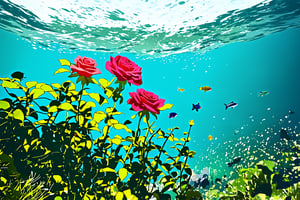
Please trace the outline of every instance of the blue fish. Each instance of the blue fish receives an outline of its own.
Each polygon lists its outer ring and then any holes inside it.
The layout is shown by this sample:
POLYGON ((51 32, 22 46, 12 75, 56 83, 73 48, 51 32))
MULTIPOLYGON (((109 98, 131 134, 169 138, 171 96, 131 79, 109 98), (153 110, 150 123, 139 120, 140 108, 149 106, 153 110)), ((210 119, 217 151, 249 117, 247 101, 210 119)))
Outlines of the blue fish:
POLYGON ((193 104, 193 106, 192 110, 194 110, 194 109, 198 112, 199 109, 201 109, 201 107, 199 103, 195 104, 197 105, 193 104))
POLYGON ((171 119, 177 116, 177 114, 178 113, 172 112, 170 113, 169 114, 169 118, 171 119))
POLYGON ((239 104, 232 102, 234 101, 230 102, 230 103, 226 105, 225 102, 224 105, 226 106, 225 109, 226 110, 229 108, 233 108, 237 106, 239 104))

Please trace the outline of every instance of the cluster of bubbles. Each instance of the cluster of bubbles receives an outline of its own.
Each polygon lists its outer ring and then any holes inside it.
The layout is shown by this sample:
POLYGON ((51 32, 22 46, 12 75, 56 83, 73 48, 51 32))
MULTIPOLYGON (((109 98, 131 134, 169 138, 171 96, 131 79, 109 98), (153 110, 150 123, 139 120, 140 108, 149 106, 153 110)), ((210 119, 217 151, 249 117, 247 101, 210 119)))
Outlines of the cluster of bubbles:
MULTIPOLYGON (((209 166, 212 170, 214 177, 221 177, 225 175, 230 179, 237 176, 238 169, 253 167, 261 160, 270 160, 275 162, 277 166, 276 170, 292 167, 296 164, 291 159, 287 159, 288 154, 294 158, 295 158, 295 146, 296 146, 300 136, 299 127, 300 122, 294 122, 287 116, 285 116, 276 123, 267 127, 263 128, 260 122, 256 128, 258 130, 250 131, 243 131, 243 127, 235 132, 234 136, 221 143, 215 144, 211 144, 203 154, 199 156, 199 160, 196 165, 195 169, 196 173, 209 166), (226 163, 231 162, 236 157, 241 157, 241 161, 238 163, 229 167, 226 163), (287 134, 288 138, 283 137, 281 131, 287 134)), ((263 118, 259 121, 261 122, 267 120, 263 118)))

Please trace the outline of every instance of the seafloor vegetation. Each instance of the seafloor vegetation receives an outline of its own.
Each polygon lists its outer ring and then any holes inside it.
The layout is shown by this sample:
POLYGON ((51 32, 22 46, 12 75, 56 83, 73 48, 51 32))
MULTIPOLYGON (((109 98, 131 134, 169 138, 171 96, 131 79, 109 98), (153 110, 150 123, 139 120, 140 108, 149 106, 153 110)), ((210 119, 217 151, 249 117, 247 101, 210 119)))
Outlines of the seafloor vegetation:
POLYGON ((60 65, 67 67, 58 69, 54 74, 63 73, 67 74, 70 79, 77 77, 77 81, 66 80, 62 83, 54 83, 50 84, 31 81, 24 82, 24 72, 14 72, 10 78, 0 78, 2 88, 7 92, 7 98, 0 99, 0 195, 1 199, 52 199, 56 200, 65 199, 115 199, 119 200, 126 199, 194 199, 275 199, 297 199, 300 192, 299 179, 299 163, 300 149, 299 144, 293 143, 293 151, 283 153, 289 165, 266 160, 261 161, 251 168, 241 168, 236 179, 223 182, 214 182, 212 187, 202 193, 191 184, 192 170, 187 162, 197 153, 189 149, 188 145, 193 124, 192 120, 184 127, 174 127, 167 130, 163 130, 153 125, 161 111, 172 108, 172 104, 166 103, 155 94, 141 88, 129 93, 130 99, 124 99, 125 87, 132 87, 142 85, 141 68, 125 57, 118 56, 106 62, 106 69, 116 76, 110 81, 103 78, 97 80, 91 76, 101 73, 94 59, 78 56, 73 65, 69 60, 59 59, 60 65), (119 106, 127 102, 135 113, 131 117, 119 111, 119 106), (183 129, 182 138, 175 138, 174 131, 179 132, 183 129), (90 85, 97 85, 99 90, 91 92, 90 85), (173 149, 166 148, 168 142, 173 149), (279 171, 284 168, 289 170, 279 171), (129 118, 124 120, 124 116, 129 118))

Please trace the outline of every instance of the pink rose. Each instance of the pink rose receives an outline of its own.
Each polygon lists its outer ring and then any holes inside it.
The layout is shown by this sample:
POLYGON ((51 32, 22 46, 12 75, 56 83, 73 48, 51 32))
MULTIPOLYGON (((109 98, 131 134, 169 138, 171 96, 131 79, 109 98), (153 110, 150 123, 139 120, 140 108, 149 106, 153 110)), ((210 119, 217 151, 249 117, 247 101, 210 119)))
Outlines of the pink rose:
POLYGON ((127 58, 119 55, 115 57, 116 58, 110 57, 110 61, 107 61, 105 67, 105 68, 117 77, 119 81, 128 81, 128 82, 138 86, 142 84, 141 75, 141 67, 140 67, 130 60, 127 58))
POLYGON ((76 72, 81 76, 90 77, 95 74, 101 74, 101 71, 97 68, 95 67, 97 66, 96 61, 90 58, 85 57, 77 56, 78 57, 74 60, 76 64, 75 65, 71 65, 70 67, 72 71, 72 72, 76 72))
POLYGON ((129 92, 129 93, 131 97, 132 98, 128 99, 127 103, 132 105, 132 109, 136 111, 141 111, 146 110, 154 113, 159 114, 160 112, 159 108, 163 106, 165 101, 164 99, 159 99, 159 97, 155 94, 151 92, 146 91, 143 89, 137 89, 137 92, 129 92))

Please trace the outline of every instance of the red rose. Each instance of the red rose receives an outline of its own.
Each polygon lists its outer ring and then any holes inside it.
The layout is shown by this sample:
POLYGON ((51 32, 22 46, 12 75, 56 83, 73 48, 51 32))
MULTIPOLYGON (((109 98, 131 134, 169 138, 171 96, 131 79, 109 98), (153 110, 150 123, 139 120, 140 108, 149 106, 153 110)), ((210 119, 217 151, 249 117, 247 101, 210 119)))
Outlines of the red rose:
POLYGON ((130 60, 127 58, 119 55, 115 57, 116 58, 110 57, 110 61, 107 61, 105 67, 105 68, 117 77, 119 81, 128 81, 128 82, 138 86, 142 84, 141 75, 141 67, 140 67, 130 60))
POLYGON ((95 66, 97 66, 96 61, 90 58, 85 57, 77 56, 78 57, 74 60, 76 64, 75 65, 71 65, 70 67, 72 71, 72 72, 76 72, 81 76, 90 77, 95 74, 99 74, 102 72, 95 66))
POLYGON ((159 114, 160 112, 159 108, 163 106, 165 101, 164 99, 159 99, 159 97, 155 94, 151 92, 146 91, 143 89, 137 89, 137 92, 129 92, 129 93, 131 97, 132 98, 128 99, 127 103, 132 105, 132 109, 136 111, 141 111, 146 110, 154 113, 159 114))

